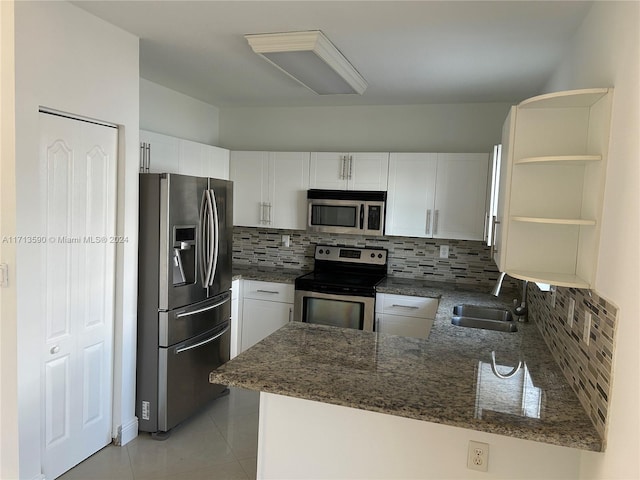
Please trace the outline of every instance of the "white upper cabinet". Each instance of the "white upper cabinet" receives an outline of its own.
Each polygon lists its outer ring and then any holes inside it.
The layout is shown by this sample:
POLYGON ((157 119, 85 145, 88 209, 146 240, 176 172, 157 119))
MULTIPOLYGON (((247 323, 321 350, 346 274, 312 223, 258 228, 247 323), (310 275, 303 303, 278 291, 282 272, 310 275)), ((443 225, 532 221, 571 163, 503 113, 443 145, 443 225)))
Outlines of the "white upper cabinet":
POLYGON ((140 130, 140 143, 146 145, 147 152, 144 154, 141 147, 141 168, 145 162, 144 167, 148 168, 148 172, 153 173, 178 173, 180 152, 180 139, 177 138, 148 131, 140 130), (146 159, 143 162, 142 158, 146 159))
POLYGON ((222 148, 148 131, 140 130, 141 150, 141 163, 150 173, 177 173, 187 175, 225 179, 229 179, 229 150, 222 148))
POLYGON ((230 178, 234 183, 234 225, 302 230, 306 229, 306 194, 309 182, 309 152, 275 152, 231 151, 230 178))
POLYGON ((597 264, 608 145, 612 89, 597 88, 548 94, 526 100, 511 109, 503 135, 503 161, 506 186, 505 197, 499 202, 500 230, 497 258, 500 269, 517 278, 568 287, 589 288, 593 286, 597 264))
POLYGON ((482 240, 484 236, 486 192, 489 156, 484 153, 438 153, 390 153, 387 207, 386 235, 473 240, 482 240))
POLYGON ((435 190, 437 167, 437 153, 390 153, 385 234, 390 235, 414 237, 432 237, 431 227, 435 198, 435 190))
POLYGON ((432 231, 434 238, 478 240, 484 240, 485 211, 489 155, 485 153, 437 153, 438 163, 436 181, 436 190, 432 231))
POLYGON ((387 191, 387 181, 389 158, 389 153, 383 152, 361 153, 313 152, 311 155, 309 188, 317 189, 387 191))

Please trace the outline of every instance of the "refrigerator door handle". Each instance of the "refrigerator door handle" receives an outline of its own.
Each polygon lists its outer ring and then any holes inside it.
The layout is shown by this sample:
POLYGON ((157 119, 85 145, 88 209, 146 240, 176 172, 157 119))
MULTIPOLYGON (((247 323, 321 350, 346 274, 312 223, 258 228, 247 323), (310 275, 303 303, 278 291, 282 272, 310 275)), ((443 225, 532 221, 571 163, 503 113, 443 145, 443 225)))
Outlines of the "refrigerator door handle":
POLYGON ((212 259, 213 263, 211 276, 209 285, 213 285, 217 266, 219 251, 219 218, 218 214, 217 203, 214 190, 210 189, 209 191, 212 202, 212 214, 213 236, 213 250, 212 259))
POLYGON ((204 345, 214 341, 226 333, 230 329, 230 325, 223 330, 217 334, 209 338, 190 346, 180 348, 175 351, 175 355, 204 345))
POLYGON ((207 202, 207 215, 208 233, 206 246, 208 251, 207 273, 205 287, 212 285, 213 283, 215 253, 214 246, 215 245, 214 238, 216 233, 215 229, 213 213, 213 203, 211 194, 211 190, 206 190, 207 202))
POLYGON ((200 274, 203 287, 207 288, 206 278, 206 274, 208 262, 206 246, 207 244, 207 228, 206 213, 207 205, 206 201, 207 197, 205 190, 202 196, 199 219, 200 227, 200 240, 198 243, 200 274))
POLYGON ((176 318, 181 318, 186 317, 204 312, 215 309, 216 308, 230 301, 230 300, 229 296, 227 298, 215 304, 195 310, 184 312, 181 313, 176 315, 176 318))

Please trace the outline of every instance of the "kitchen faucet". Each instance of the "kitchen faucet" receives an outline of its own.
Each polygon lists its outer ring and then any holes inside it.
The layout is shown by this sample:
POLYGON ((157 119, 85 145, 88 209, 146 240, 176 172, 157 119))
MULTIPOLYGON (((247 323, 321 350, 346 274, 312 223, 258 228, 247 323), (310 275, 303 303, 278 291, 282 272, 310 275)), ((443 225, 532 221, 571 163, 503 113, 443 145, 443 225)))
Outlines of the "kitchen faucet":
MULTIPOLYGON (((527 299, 527 293, 528 281, 523 279, 523 283, 522 298, 520 303, 518 306, 517 300, 514 299, 514 313, 518 318, 520 322, 528 322, 528 311, 526 297, 527 299)), ((499 296, 502 285, 506 272, 500 272, 499 277, 494 287, 491 292, 492 295, 497 297, 499 296)))

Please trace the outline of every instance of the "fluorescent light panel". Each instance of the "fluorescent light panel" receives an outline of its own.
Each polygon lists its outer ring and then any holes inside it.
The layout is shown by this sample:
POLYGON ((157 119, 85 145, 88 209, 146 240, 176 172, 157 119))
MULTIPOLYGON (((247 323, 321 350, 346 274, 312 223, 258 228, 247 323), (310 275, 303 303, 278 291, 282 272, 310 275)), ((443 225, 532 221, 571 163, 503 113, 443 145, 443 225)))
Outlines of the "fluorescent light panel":
POLYGON ((244 35, 254 52, 258 54, 306 87, 320 95, 363 93, 367 87, 367 83, 349 62, 326 37, 321 31, 293 32, 244 35))

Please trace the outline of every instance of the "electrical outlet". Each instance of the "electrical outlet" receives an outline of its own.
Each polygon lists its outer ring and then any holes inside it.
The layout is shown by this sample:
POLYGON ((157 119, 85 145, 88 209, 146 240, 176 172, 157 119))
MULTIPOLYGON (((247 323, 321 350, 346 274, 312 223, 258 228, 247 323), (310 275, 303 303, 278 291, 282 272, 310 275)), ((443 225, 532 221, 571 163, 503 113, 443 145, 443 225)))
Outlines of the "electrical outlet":
POLYGON ((567 318, 567 323, 570 328, 573 327, 575 308, 575 300, 572 298, 569 299, 567 318))
POLYGON ((282 246, 287 247, 291 246, 290 245, 290 235, 282 235, 282 239, 281 237, 282 242, 282 246))
POLYGON ((467 468, 473 470, 487 472, 488 470, 489 444, 469 440, 467 468))
POLYGON ((441 245, 439 254, 440 258, 448 258, 449 256, 449 246, 447 245, 441 245))
POLYGON ((586 311, 585 314, 583 330, 583 340, 588 347, 588 344, 589 346, 591 325, 592 317, 590 312, 586 311))

